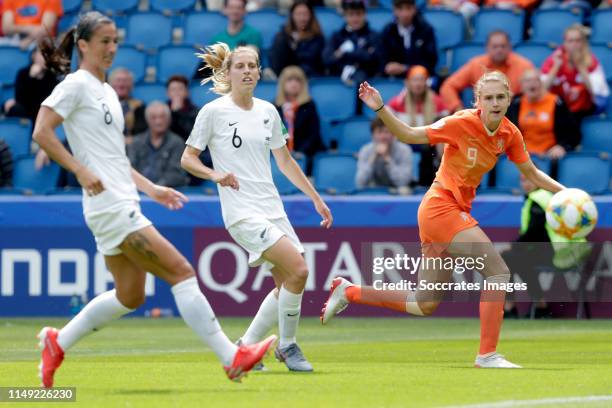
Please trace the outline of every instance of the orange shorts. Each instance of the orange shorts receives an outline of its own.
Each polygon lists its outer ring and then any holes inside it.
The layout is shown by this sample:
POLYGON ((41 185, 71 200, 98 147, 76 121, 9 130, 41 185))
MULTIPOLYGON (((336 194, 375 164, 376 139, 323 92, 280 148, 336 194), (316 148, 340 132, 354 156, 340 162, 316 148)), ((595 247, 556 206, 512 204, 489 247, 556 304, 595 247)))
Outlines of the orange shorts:
POLYGON ((419 233, 423 251, 426 256, 437 256, 441 255, 451 242, 455 235, 461 231, 478 225, 478 223, 468 212, 463 211, 450 191, 441 187, 432 186, 424 196, 418 210, 418 217, 419 233))

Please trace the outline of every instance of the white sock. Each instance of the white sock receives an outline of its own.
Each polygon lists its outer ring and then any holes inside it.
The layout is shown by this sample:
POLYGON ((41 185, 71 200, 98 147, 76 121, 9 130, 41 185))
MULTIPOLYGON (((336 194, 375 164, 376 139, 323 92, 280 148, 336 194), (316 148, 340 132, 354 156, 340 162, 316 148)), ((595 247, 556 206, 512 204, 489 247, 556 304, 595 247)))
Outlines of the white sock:
POLYGON ((278 323, 279 311, 279 302, 275 295, 276 288, 268 293, 268 294, 262 303, 255 317, 248 328, 242 339, 243 344, 252 344, 262 340, 265 335, 278 323))
POLYGON ((57 340, 61 348, 66 351, 74 345, 79 340, 85 336, 104 327, 108 323, 119 318, 124 315, 135 310, 130 309, 121 304, 116 295, 116 290, 112 289, 99 295, 93 299, 67 324, 59 331, 57 340))
POLYGON ((282 348, 296 342, 296 333, 300 315, 303 292, 299 294, 290 293, 283 285, 279 292, 278 305, 279 327, 279 335, 280 339, 279 343, 279 347, 282 348))
POLYGON ((222 362, 226 366, 231 364, 238 347, 230 341, 222 330, 218 321, 209 303, 206 298, 199 289, 196 278, 192 277, 174 285, 171 289, 181 316, 186 323, 215 353, 222 362))
POLYGON ((424 316, 424 314, 419 306, 417 301, 416 300, 416 291, 411 291, 408 295, 406 299, 406 309, 407 313, 419 316, 424 316))

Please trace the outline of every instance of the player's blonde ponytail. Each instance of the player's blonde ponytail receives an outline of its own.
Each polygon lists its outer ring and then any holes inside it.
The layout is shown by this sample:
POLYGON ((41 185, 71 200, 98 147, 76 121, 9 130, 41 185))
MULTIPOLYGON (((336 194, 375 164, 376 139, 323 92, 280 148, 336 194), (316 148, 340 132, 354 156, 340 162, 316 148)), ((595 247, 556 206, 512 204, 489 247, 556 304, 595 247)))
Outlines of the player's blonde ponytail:
POLYGON ((207 47, 200 53, 196 53, 196 56, 204 61, 205 65, 203 69, 210 69, 213 73, 201 81, 202 85, 212 81, 213 83, 212 91, 217 94, 224 95, 231 92, 231 82, 228 74, 231 66, 233 55, 242 52, 252 52, 255 56, 259 67, 259 57, 255 48, 247 46, 242 46, 238 47, 232 52, 228 45, 220 42, 207 47))
POLYGON ((513 97, 510 87, 508 78, 502 72, 498 71, 492 71, 484 73, 474 86, 475 105, 477 105, 481 97, 482 88, 486 82, 500 82, 504 87, 510 100, 513 97))

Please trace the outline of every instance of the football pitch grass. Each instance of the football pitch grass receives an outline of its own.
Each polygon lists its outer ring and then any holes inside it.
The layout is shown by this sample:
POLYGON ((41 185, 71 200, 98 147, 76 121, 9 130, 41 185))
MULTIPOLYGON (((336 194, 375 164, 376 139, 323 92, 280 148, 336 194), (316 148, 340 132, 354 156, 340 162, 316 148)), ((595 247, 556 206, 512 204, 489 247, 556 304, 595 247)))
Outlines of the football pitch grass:
MULTIPOLYGON (((316 318, 303 319, 299 331, 299 343, 315 369, 314 373, 291 373, 270 355, 266 361, 269 372, 252 373, 239 384, 228 381, 216 358, 179 319, 128 319, 123 319, 84 339, 70 351, 56 377, 56 386, 75 386, 77 391, 77 402, 66 406, 99 407, 383 407, 440 407, 470 405, 502 407, 515 405, 508 401, 531 400, 517 406, 563 406, 612 407, 612 322, 603 320, 585 321, 563 320, 509 320, 505 322, 499 351, 511 361, 524 366, 523 370, 486 370, 472 368, 478 345, 479 323, 477 319, 404 318, 386 319, 337 318, 323 328, 316 318)), ((66 319, 0 319, 0 386, 38 386, 37 367, 39 358, 35 336, 43 325, 62 326, 66 319)), ((232 340, 238 338, 250 322, 246 318, 220 318, 222 325, 232 340)), ((18 407, 47 405, 19 403, 18 407)))

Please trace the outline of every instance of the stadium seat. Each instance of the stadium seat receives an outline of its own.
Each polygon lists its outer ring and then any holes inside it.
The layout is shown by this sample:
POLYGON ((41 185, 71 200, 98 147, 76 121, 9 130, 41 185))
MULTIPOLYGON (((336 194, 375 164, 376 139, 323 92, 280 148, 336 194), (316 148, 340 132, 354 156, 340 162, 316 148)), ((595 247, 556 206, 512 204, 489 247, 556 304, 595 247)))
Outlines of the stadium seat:
POLYGON ((16 160, 14 167, 13 180, 13 184, 15 188, 29 190, 34 193, 41 194, 56 188, 60 172, 60 167, 54 162, 53 162, 39 170, 35 169, 35 156, 24 156, 16 160))
POLYGON ((581 142, 582 150, 585 151, 599 152, 604 151, 612 155, 612 118, 607 119, 591 118, 586 118, 581 125, 582 140, 581 142))
POLYGON ((420 172, 420 162, 422 157, 420 152, 413 152, 412 159, 412 178, 415 182, 419 180, 420 172))
POLYGON ((191 100, 196 106, 200 108, 209 102, 219 97, 221 95, 216 94, 211 91, 211 85, 208 84, 204 85, 200 85, 199 83, 195 83, 190 86, 190 96, 191 100))
MULTIPOLYGON (((507 156, 502 156, 498 161, 496 168, 496 183, 495 187, 498 189, 516 191, 520 191, 521 188, 520 183, 520 172, 514 163, 509 160, 507 156)), ((537 168, 548 174, 551 166, 549 159, 542 159, 532 154, 531 158, 537 168)), ((483 178, 483 184, 485 181, 483 178)), ((488 177, 486 181, 488 182, 488 177)))
POLYGON ((169 44, 172 39, 172 22, 170 18, 158 13, 151 12, 147 13, 139 13, 131 15, 128 18, 126 39, 124 43, 149 50, 152 50, 169 44))
POLYGON ((440 50, 457 46, 459 44, 464 40, 465 26, 464 18, 458 13, 447 10, 437 9, 428 9, 423 12, 425 18, 433 27, 435 34, 437 48, 440 50))
POLYGON ((149 2, 152 10, 161 12, 165 14, 174 13, 180 13, 193 10, 196 4, 196 0, 150 0, 149 2))
POLYGON ((562 9, 547 9, 543 10, 536 10, 533 14, 531 20, 533 32, 531 37, 531 41, 559 44, 563 43, 563 35, 566 28, 575 23, 582 23, 583 17, 581 12, 562 9))
POLYGON ((472 37, 472 41, 485 43, 490 32, 500 30, 505 31, 509 36, 512 44, 515 45, 521 41, 523 37, 525 20, 525 14, 522 10, 520 11, 497 9, 492 9, 484 8, 474 16, 473 23, 474 29, 474 33, 472 37))
POLYGON ((331 194, 349 194, 355 190, 355 176, 357 168, 357 160, 353 155, 320 153, 315 156, 313 168, 313 175, 315 187, 319 190, 331 194))
MULTIPOLYGON (((281 195, 288 195, 298 193, 301 191, 296 187, 293 184, 280 170, 273 156, 270 157, 271 165, 271 170, 274 183, 277 189, 281 195)), ((303 154, 294 154, 294 158, 299 165, 304 172, 306 168, 306 158, 303 154)))
POLYGON ((569 187, 581 188, 591 194, 599 194, 604 193, 610 189, 610 160, 609 155, 605 154, 582 152, 584 153, 569 153, 559 162, 558 177, 558 181, 563 184, 569 187))
POLYGON ((190 46, 170 46, 159 49, 157 57, 157 72, 156 76, 158 81, 164 83, 173 75, 182 75, 189 79, 192 77, 199 64, 199 59, 194 55, 197 51, 196 49, 190 46))
POLYGON ((485 44, 464 43, 452 49, 452 55, 450 67, 452 74, 464 65, 470 60, 474 57, 481 55, 485 53, 485 44))
POLYGON ((394 21, 394 17, 392 12, 386 9, 380 9, 371 8, 373 9, 368 9, 366 17, 370 28, 378 32, 382 32, 385 26, 394 21))
POLYGON ((77 13, 80 11, 83 1, 84 0, 62 0, 62 6, 64 15, 70 13, 77 13))
POLYGON ((603 9, 595 10, 591 16, 591 23, 592 31, 590 39, 591 43, 597 43, 606 44, 612 42, 612 9, 608 8, 609 9, 603 9))
POLYGON ((531 42, 524 42, 515 47, 514 51, 529 60, 533 63, 535 67, 541 67, 545 59, 552 54, 555 48, 551 48, 547 43, 536 43, 529 41, 531 42))
POLYGON ((254 91, 254 96, 260 99, 265 100, 273 104, 276 98, 277 88, 277 81, 260 81, 254 91))
POLYGON ((271 47, 275 36, 286 22, 286 17, 279 15, 275 9, 263 9, 258 11, 246 14, 246 23, 258 30, 262 34, 263 49, 267 50, 271 47))
POLYGON ((203 12, 199 13, 191 13, 186 16, 183 33, 183 43, 189 45, 200 48, 210 44, 213 36, 223 29, 227 24, 227 18, 223 15, 217 12, 203 12))
POLYGON ((13 84, 15 81, 17 73, 20 69, 30 65, 30 57, 28 52, 24 51, 17 47, 4 46, 0 46, 0 85, 5 84, 13 84))
POLYGON ((132 93, 132 97, 142 100, 146 105, 155 100, 158 100, 164 102, 168 99, 165 85, 160 83, 141 83, 136 85, 132 93))
POLYGON ((134 77, 134 82, 136 83, 144 80, 146 75, 146 66, 147 58, 146 53, 128 45, 119 47, 114 59, 111 71, 115 68, 122 67, 126 68, 131 71, 134 77))
POLYGON ((339 121, 347 119, 354 115, 357 95, 355 87, 349 87, 339 81, 317 81, 313 80, 310 84, 310 92, 312 97, 317 105, 318 111, 322 119, 330 121, 339 121))
POLYGON ((64 33, 77 24, 79 18, 79 14, 75 13, 65 13, 59 20, 57 28, 58 32, 58 34, 60 34, 64 33))
POLYGON ((461 92, 461 98, 464 108, 473 108, 473 106, 475 99, 473 89, 472 87, 468 87, 461 92))
POLYGON ((372 138, 370 128, 370 119, 353 119, 342 123, 341 123, 336 126, 335 132, 338 138, 338 150, 343 153, 358 153, 361 148, 366 144, 371 142, 372 138))
MULTIPOLYGON (((605 74, 608 81, 612 80, 612 50, 609 46, 603 45, 594 45, 590 48, 602 65, 605 74)), ((609 24, 612 25, 612 22, 609 24)))
POLYGON ((110 15, 115 14, 124 14, 128 12, 136 10, 138 6, 139 0, 93 0, 92 3, 94 9, 99 11, 110 15))
POLYGON ((0 187, 0 196, 11 195, 23 195, 23 190, 10 187, 0 187))
POLYGON ((0 120, 0 138, 4 140, 10 148, 13 158, 21 155, 28 154, 30 150, 32 123, 27 119, 8 118, 0 120))
MULTIPOLYGON (((369 83, 373 86, 379 91, 385 103, 388 103, 392 98, 400 93, 404 87, 404 82, 403 80, 384 78, 379 78, 377 79, 372 79, 369 83)), ((366 117, 370 118, 374 118, 377 114, 371 109, 364 107, 364 113, 366 117)))
POLYGON ((389 187, 367 187, 365 188, 358 189, 351 193, 353 195, 364 196, 369 196, 392 195, 397 194, 395 190, 389 187))
POLYGON ((62 124, 55 129, 56 134, 58 138, 61 142, 65 142, 67 139, 67 137, 62 124))
POLYGON ((316 16, 324 36, 327 39, 331 38, 334 32, 338 31, 346 24, 343 17, 337 13, 335 9, 331 8, 321 7, 317 7, 315 10, 315 14, 316 16))

